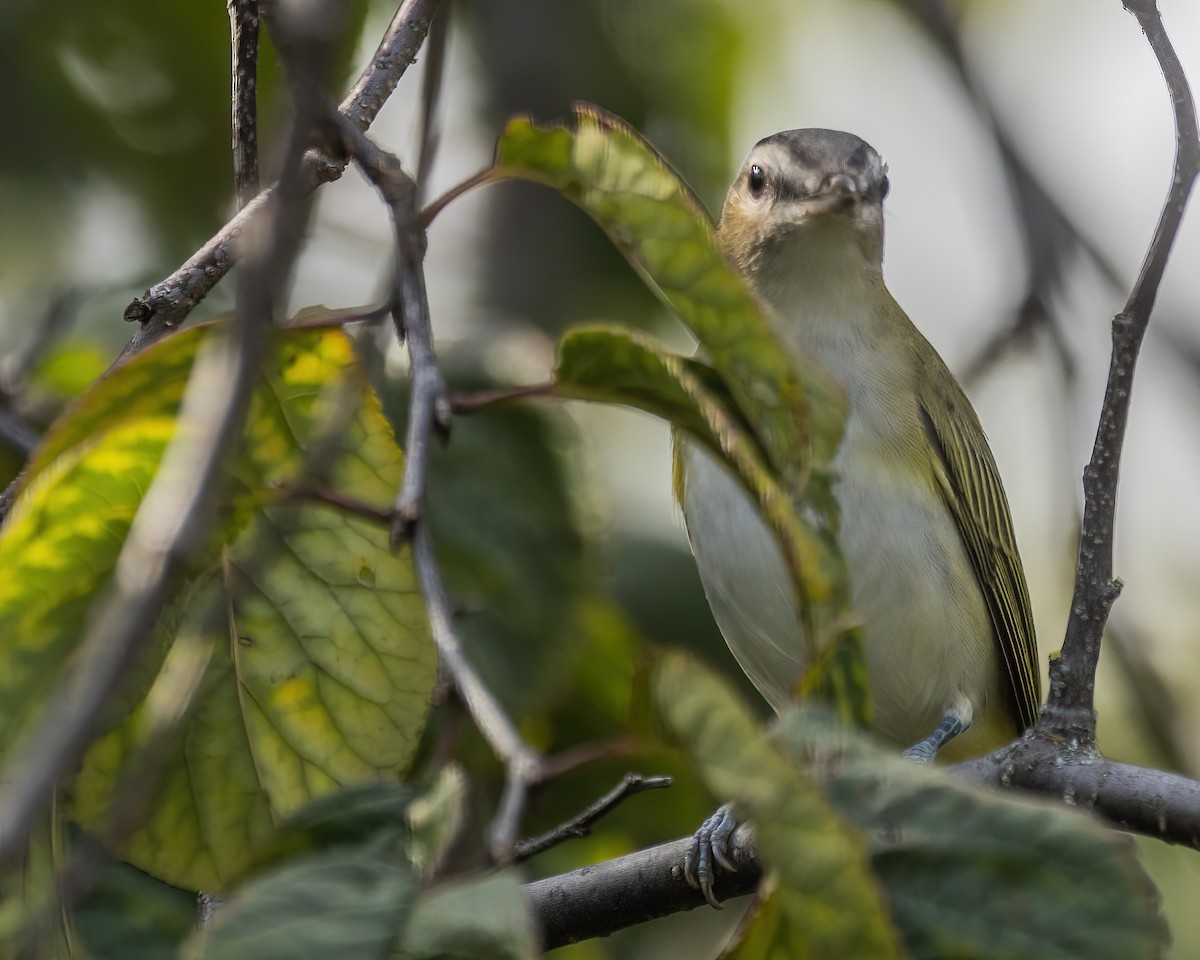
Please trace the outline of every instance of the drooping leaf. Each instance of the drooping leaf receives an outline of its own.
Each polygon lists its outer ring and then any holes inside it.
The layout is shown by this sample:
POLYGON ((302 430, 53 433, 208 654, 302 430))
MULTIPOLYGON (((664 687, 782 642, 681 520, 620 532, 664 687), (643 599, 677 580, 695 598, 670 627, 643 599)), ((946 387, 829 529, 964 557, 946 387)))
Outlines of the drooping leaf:
POLYGON ((738 811, 756 821, 759 849, 775 885, 775 903, 763 916, 764 930, 756 932, 752 924, 744 952, 733 954, 743 959, 773 956, 882 958, 903 956, 881 887, 871 871, 866 840, 837 814, 811 779, 765 735, 752 716, 713 673, 680 655, 668 655, 658 667, 654 683, 655 699, 669 730, 683 743, 714 795, 733 800, 738 811))
MULTIPOLYGON (((341 332, 317 329, 281 334, 269 368, 250 405, 244 445, 231 456, 207 556, 210 567, 161 625, 134 672, 133 694, 144 694, 171 645, 184 633, 212 647, 193 711, 176 739, 148 817, 124 848, 131 861, 159 877, 195 889, 217 890, 246 867, 273 832, 272 824, 314 797, 343 785, 402 775, 422 730, 436 662, 407 556, 393 557, 380 525, 339 508, 294 498, 319 456, 322 481, 348 500, 385 507, 399 482, 403 456, 341 332)), ((31 463, 25 486, 0 537, 0 553, 15 575, 0 588, 0 750, 8 749, 39 709, 80 634, 91 604, 107 584, 126 533, 171 438, 191 364, 207 338, 223 335, 216 325, 183 331, 139 354, 81 396, 52 430, 31 463)), ((154 713, 143 703, 122 723, 130 704, 122 700, 105 724, 113 728, 94 745, 74 788, 75 814, 87 824, 103 824, 112 789, 148 737, 154 713)))
POLYGON ((555 378, 555 392, 565 396, 627 404, 664 417, 692 432, 713 450, 727 459, 776 532, 792 567, 802 577, 798 585, 804 595, 818 601, 828 596, 837 570, 830 567, 835 558, 809 528, 799 520, 791 502, 766 463, 745 422, 728 404, 727 387, 711 368, 670 353, 644 335, 616 327, 575 329, 561 340, 555 378))
POLYGON ((539 955, 537 940, 519 879, 510 871, 490 876, 446 884, 433 889, 418 900, 403 938, 402 947, 393 955, 396 960, 532 960, 539 955))
POLYGON ((822 789, 835 809, 867 837, 873 871, 887 893, 895 922, 912 960, 937 960, 948 956, 989 960, 1034 956, 1048 960, 1131 960, 1160 957, 1170 939, 1160 914, 1157 894, 1138 862, 1133 842, 1087 817, 1060 806, 966 787, 948 771, 916 765, 876 748, 811 710, 795 710, 781 717, 775 739, 799 762, 816 762, 824 774, 822 789))

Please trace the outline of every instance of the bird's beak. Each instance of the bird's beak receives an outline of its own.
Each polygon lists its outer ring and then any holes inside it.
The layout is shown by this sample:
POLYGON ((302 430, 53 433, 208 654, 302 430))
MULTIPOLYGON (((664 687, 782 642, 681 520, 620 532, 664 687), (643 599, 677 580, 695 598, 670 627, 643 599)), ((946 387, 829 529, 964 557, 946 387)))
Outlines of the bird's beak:
POLYGON ((836 173, 825 178, 818 191, 809 202, 810 212, 849 212, 857 206, 861 196, 861 192, 857 181, 846 173, 836 173))

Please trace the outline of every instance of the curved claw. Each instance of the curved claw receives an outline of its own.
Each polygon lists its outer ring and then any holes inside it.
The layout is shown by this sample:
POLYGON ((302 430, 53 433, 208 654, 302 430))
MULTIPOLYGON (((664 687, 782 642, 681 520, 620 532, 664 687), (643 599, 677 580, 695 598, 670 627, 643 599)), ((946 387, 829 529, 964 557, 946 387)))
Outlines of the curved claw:
POLYGON ((684 877, 689 885, 701 891, 709 904, 716 909, 721 909, 722 905, 716 898, 713 889, 716 873, 714 864, 724 870, 735 873, 737 869, 729 856, 729 839, 738 824, 729 806, 724 804, 714 814, 707 818, 695 832, 684 860, 684 877))
POLYGON ((921 741, 903 752, 904 757, 915 762, 928 765, 933 763, 936 755, 936 749, 929 744, 928 741, 921 741))

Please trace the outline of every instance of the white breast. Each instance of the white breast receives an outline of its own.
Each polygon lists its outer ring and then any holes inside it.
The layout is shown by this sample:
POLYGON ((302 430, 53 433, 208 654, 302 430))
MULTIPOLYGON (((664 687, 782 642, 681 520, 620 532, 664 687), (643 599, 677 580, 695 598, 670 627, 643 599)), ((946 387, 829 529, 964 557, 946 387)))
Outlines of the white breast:
MULTIPOLYGON (((808 325, 803 346, 823 362, 848 391, 849 413, 843 440, 834 463, 835 491, 842 514, 839 541, 846 559, 855 611, 863 626, 877 730, 897 745, 908 746, 930 733, 952 703, 965 704, 979 717, 1000 689, 1000 669, 987 610, 953 520, 933 484, 898 483, 893 450, 925 439, 909 432, 921 429, 919 420, 887 406, 888 377, 894 375, 873 342, 848 346, 834 341, 848 329, 845 323, 808 325)), ((777 710, 788 702, 807 661, 793 588, 778 546, 747 495, 726 468, 695 443, 686 443, 683 453, 687 472, 683 504, 688 533, 711 607, 729 647, 753 683, 777 710)), ((969 731, 956 746, 966 753, 973 738, 969 731)), ((978 728, 975 734, 991 736, 993 732, 978 728)))

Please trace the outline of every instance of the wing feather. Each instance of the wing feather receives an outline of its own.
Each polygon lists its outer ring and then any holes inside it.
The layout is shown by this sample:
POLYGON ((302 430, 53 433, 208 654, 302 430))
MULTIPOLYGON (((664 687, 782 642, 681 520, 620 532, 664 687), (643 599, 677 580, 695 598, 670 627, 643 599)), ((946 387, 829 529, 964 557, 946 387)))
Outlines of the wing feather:
POLYGON ((922 378, 931 385, 920 398, 922 420, 936 455, 935 474, 978 577, 1008 675, 1009 707, 1021 731, 1029 728, 1036 719, 1041 700, 1036 638, 1027 586, 1014 535, 1008 503, 986 437, 971 405, 947 372, 945 377, 922 378))

